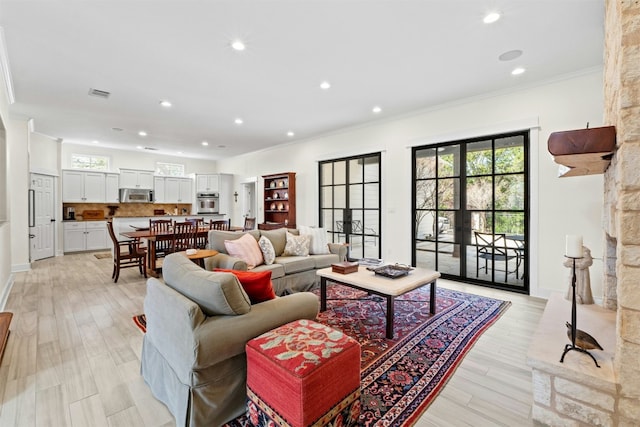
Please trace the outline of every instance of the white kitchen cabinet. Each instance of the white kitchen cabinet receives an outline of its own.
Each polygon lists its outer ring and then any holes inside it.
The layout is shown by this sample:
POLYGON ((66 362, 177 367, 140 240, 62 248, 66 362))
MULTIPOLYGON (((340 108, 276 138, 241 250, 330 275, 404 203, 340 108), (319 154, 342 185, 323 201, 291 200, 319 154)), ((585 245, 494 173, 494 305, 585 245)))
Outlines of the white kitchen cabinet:
POLYGON ((107 173, 105 176, 105 189, 106 187, 105 202, 108 203, 119 203, 119 175, 117 174, 107 173))
POLYGON ((192 203, 193 199, 192 194, 192 180, 188 178, 165 177, 164 180, 164 203, 192 203))
POLYGON ((106 221, 80 221, 76 222, 63 222, 64 236, 64 240, 63 244, 65 253, 89 250, 99 250, 108 248, 107 237, 107 232, 106 221))
POLYGON ((154 203, 165 203, 165 178, 163 177, 154 177, 154 203))
POLYGON ((93 172, 69 170, 62 171, 63 183, 63 202, 98 203, 104 203, 106 189, 105 182, 105 173, 101 172, 93 172))
POLYGON ((154 171, 127 169, 120 169, 120 177, 119 188, 125 188, 154 189, 154 171))
POLYGON ((220 175, 214 174, 197 174, 196 177, 196 192, 218 192, 220 188, 220 175))

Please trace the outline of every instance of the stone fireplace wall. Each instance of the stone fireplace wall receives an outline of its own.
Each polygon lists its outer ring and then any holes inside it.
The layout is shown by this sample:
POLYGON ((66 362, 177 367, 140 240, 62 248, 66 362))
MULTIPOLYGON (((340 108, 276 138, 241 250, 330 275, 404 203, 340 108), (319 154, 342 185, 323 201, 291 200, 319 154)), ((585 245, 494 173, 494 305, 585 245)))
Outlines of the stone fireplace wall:
POLYGON ((638 359, 640 352, 640 103, 640 0, 606 0, 605 23, 605 74, 604 91, 605 105, 604 124, 616 126, 617 142, 616 154, 605 175, 605 203, 603 224, 606 237, 604 306, 608 308, 617 309, 617 324, 616 351, 614 361, 615 371, 619 386, 617 410, 619 425, 640 425, 640 366, 638 359))

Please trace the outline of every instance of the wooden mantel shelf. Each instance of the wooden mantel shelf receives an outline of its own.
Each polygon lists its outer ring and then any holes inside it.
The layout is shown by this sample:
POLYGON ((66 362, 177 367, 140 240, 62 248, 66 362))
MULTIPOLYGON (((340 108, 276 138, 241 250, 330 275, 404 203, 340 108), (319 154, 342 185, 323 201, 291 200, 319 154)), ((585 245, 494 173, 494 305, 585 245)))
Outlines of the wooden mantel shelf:
POLYGON ((615 126, 590 128, 559 132, 555 132, 550 135, 548 142, 548 150, 554 157, 554 161, 561 165, 559 176, 564 177, 598 174, 604 173, 608 166, 613 155, 616 143, 615 126))

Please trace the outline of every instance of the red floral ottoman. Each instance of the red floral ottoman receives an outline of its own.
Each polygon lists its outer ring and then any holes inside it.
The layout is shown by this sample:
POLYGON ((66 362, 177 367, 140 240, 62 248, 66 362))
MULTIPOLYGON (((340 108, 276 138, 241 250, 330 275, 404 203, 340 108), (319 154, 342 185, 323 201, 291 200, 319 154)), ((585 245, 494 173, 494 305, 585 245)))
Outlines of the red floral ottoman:
POLYGON ((360 346, 358 342, 339 331, 310 320, 298 320, 277 328, 249 341, 246 346, 247 364, 247 384, 249 419, 254 426, 295 426, 356 425, 360 411, 360 346))

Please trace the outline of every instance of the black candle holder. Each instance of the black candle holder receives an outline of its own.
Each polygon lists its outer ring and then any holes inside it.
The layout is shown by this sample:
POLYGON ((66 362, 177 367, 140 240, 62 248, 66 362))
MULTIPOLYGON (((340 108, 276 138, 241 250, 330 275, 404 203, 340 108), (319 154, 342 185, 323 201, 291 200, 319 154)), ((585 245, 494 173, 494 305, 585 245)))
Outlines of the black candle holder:
POLYGON ((571 324, 571 344, 566 344, 560 362, 563 363, 565 355, 570 351, 573 350, 589 355, 595 363, 596 367, 601 368, 594 356, 588 351, 575 345, 577 332, 576 315, 577 308, 576 307, 576 259, 580 259, 583 257, 573 257, 564 255, 568 258, 572 259, 572 301, 571 324))

